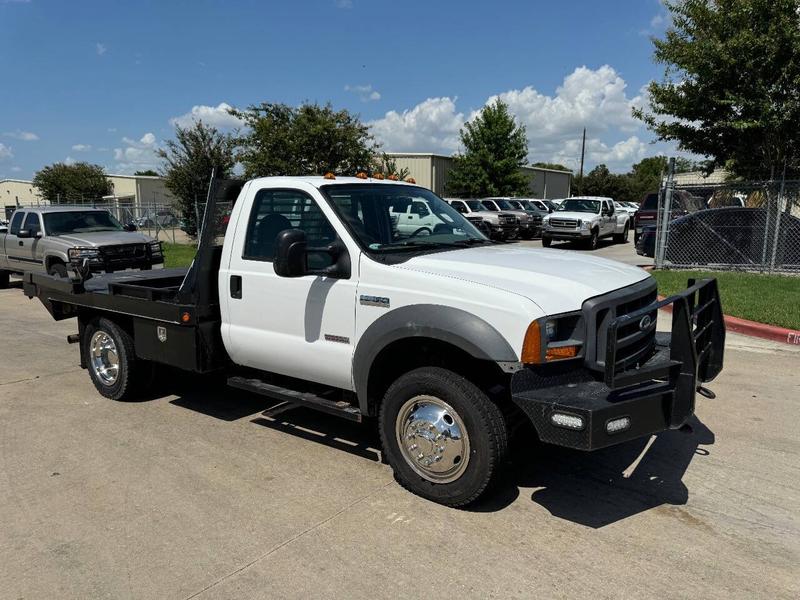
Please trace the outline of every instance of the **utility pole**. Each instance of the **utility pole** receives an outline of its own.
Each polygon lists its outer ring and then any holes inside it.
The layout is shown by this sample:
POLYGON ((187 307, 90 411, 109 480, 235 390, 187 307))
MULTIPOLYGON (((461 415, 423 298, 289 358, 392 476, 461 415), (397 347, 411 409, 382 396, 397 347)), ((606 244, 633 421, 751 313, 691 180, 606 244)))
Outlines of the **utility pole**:
POLYGON ((585 126, 583 129, 582 142, 579 179, 580 183, 580 193, 584 192, 583 191, 583 182, 584 164, 585 152, 586 130, 585 126))

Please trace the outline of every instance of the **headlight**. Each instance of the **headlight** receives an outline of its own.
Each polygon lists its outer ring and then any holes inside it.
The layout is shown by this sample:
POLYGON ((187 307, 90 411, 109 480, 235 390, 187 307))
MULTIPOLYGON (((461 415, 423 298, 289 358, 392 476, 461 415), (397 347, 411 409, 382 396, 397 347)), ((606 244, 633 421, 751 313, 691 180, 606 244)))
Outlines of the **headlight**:
POLYGON ((160 241, 153 241, 149 243, 149 244, 152 256, 153 255, 160 255, 163 253, 162 249, 162 245, 160 241))
POLYGON ((68 250, 68 255, 71 260, 81 260, 85 258, 92 260, 93 259, 98 259, 100 256, 100 251, 98 248, 88 247, 76 247, 68 250))
POLYGON ((580 227, 583 229, 588 229, 590 228, 591 222, 587 221, 583 221, 580 223, 580 227))
POLYGON ((526 364, 538 364, 579 357, 585 338, 583 318, 580 313, 572 313, 554 317, 539 319, 530 323, 525 335, 521 356, 521 361, 526 364))

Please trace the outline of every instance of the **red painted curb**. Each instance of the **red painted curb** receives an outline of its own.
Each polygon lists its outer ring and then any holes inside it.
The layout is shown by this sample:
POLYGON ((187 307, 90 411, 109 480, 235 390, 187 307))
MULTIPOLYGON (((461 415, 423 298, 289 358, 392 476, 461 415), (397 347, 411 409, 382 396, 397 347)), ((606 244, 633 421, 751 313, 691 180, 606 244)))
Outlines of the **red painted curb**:
MULTIPOLYGON (((726 330, 741 334, 786 344, 793 345, 800 345, 800 331, 765 324, 727 315, 724 315, 724 321, 726 326, 726 330)), ((671 304, 661 309, 667 312, 671 312, 671 304)), ((664 300, 663 296, 659 295, 657 299, 664 300)))

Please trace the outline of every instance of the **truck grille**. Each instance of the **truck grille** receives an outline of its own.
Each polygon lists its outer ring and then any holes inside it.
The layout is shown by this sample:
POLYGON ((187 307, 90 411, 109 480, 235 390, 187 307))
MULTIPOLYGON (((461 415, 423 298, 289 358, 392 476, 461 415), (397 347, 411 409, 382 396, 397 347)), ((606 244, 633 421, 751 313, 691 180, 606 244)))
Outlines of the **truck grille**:
POLYGON ((571 219, 556 219, 551 217, 549 222, 550 222, 551 227, 557 228, 572 229, 576 229, 578 225, 577 220, 571 219))
POLYGON ((541 215, 534 215, 530 218, 532 218, 532 223, 537 226, 541 226, 543 218, 541 215))
POLYGON ((504 225, 508 226, 515 225, 517 221, 516 217, 512 215, 508 215, 500 214, 498 217, 498 221, 501 226, 504 225))
MULTIPOLYGON (((657 297, 656 282, 649 278, 644 281, 622 289, 586 301, 582 309, 587 326, 586 366, 592 369, 604 371, 609 323, 616 318, 633 312, 655 302, 657 297)), ((650 325, 640 319, 619 328, 617 332, 617 344, 615 372, 621 371, 643 362, 650 358, 655 346, 657 308, 649 313, 650 325)))
POLYGON ((101 253, 108 263, 121 262, 135 260, 141 260, 147 257, 147 244, 127 244, 123 245, 106 246, 101 248, 101 253))

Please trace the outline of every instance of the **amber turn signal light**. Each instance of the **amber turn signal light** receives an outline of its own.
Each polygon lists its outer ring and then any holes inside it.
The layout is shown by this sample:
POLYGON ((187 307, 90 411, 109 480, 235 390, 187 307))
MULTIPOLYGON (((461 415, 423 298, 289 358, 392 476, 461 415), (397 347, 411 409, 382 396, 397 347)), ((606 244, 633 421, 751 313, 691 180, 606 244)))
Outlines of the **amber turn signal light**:
POLYGON ((561 347, 547 348, 545 357, 546 361, 553 361, 571 358, 575 358, 578 354, 579 346, 563 346, 561 347))
POLYGON ((521 361, 525 364, 537 364, 542 362, 542 355, 541 336, 539 324, 536 320, 530 323, 525 335, 522 351, 521 361))

